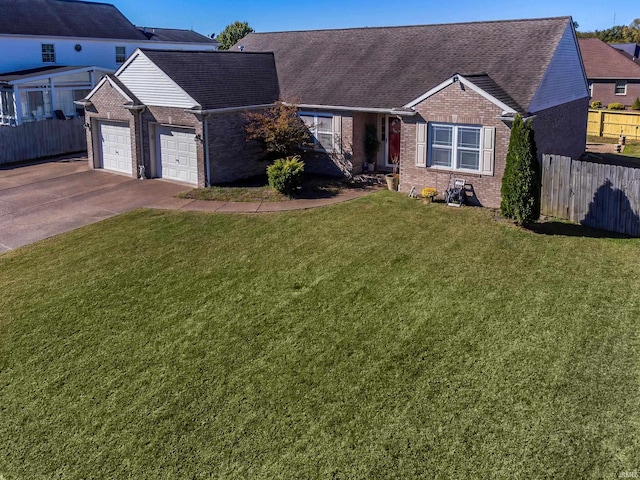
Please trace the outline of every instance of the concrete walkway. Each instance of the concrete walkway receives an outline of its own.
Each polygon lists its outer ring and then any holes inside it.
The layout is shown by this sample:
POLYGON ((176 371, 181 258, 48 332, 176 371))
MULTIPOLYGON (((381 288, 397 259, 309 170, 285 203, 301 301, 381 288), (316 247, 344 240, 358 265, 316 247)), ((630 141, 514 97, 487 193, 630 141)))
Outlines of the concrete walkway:
POLYGON ((225 213, 255 213, 278 212, 307 209, 324 206, 336 203, 347 201, 367 195, 377 190, 377 188, 365 188, 361 189, 348 189, 330 197, 322 198, 295 199, 277 202, 269 202, 265 201, 255 202, 228 202, 184 199, 172 197, 161 200, 147 205, 148 208, 174 210, 225 213))
POLYGON ((332 197, 301 199, 279 202, 223 202, 181 199, 175 197, 178 193, 191 190, 189 186, 161 180, 139 180, 126 176, 88 168, 85 156, 22 166, 0 167, 0 252, 7 251, 138 208, 145 208, 224 213, 249 213, 278 212, 319 207, 360 197, 377 190, 373 188, 346 190, 332 197))

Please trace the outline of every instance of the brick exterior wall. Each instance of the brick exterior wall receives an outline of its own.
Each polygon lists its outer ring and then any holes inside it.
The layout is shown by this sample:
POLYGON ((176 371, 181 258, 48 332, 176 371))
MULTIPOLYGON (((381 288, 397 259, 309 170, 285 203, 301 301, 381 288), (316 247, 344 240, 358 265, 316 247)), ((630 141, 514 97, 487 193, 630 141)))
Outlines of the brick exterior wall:
POLYGON ((467 197, 470 203, 492 208, 499 208, 501 197, 500 192, 510 134, 510 128, 497 118, 501 115, 502 110, 469 88, 462 90, 459 83, 454 83, 430 97, 416 106, 417 117, 403 117, 401 136, 400 191, 407 192, 414 186, 418 193, 425 187, 435 187, 440 194, 446 190, 454 178, 464 178, 466 183, 467 197), (416 166, 416 122, 426 122, 465 124, 496 128, 495 149, 495 159, 493 175, 485 175, 421 167, 416 166))
POLYGON ((539 160, 543 154, 552 154, 566 156, 577 159, 585 152, 586 140, 586 127, 587 123, 589 99, 585 98, 570 102, 535 113, 533 124, 537 150, 539 160))
POLYGON ((593 89, 592 101, 600 101, 605 106, 611 103, 621 103, 629 108, 632 105, 636 98, 640 98, 640 80, 634 81, 631 80, 627 81, 627 95, 615 95, 615 81, 603 81, 593 80, 593 89))
POLYGON ((211 180, 212 184, 221 184, 256 175, 265 174, 268 163, 263 160, 264 152, 257 141, 246 141, 245 130, 246 121, 243 112, 217 114, 209 116, 207 120, 208 128, 208 139, 210 147, 211 180))

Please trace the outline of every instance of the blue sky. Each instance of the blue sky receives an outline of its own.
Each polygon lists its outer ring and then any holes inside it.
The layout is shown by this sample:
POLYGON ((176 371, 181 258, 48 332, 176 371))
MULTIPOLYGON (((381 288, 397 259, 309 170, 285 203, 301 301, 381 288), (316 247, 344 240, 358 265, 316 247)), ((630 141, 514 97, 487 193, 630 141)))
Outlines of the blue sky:
POLYGON ((636 0, 621 0, 609 2, 600 0, 460 0, 449 1, 421 0, 254 0, 179 0, 97 0, 115 4, 135 25, 192 29, 206 35, 219 32, 228 24, 236 20, 247 21, 257 32, 335 28, 444 23, 560 16, 570 15, 580 24, 580 31, 602 30, 615 25, 627 25, 640 16, 640 2, 636 0))

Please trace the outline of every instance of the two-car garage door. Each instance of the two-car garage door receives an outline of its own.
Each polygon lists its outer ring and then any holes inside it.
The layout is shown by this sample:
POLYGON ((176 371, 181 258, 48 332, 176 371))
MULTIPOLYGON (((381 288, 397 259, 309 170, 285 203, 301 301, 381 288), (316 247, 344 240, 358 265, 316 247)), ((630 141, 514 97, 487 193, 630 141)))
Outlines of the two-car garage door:
MULTIPOLYGON (((191 184, 198 184, 197 153, 195 135, 195 130, 170 126, 157 126, 155 130, 157 165, 154 173, 156 177, 165 178, 191 184)), ((133 174, 131 135, 129 123, 106 121, 99 121, 99 127, 100 167, 112 171, 129 174, 133 174)))

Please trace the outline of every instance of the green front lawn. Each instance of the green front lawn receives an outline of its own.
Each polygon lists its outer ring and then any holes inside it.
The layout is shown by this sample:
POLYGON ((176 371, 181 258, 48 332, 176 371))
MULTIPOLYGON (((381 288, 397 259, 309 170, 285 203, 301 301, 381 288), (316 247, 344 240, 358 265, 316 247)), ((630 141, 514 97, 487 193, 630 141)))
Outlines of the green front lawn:
POLYGON ((612 478, 640 467, 640 239, 600 238, 593 231, 562 225, 540 229, 553 235, 528 232, 494 220, 492 211, 423 204, 385 190, 358 200, 309 211, 258 215, 223 215, 139 210, 0 256, 0 475, 1 479, 181 478, 612 478))

